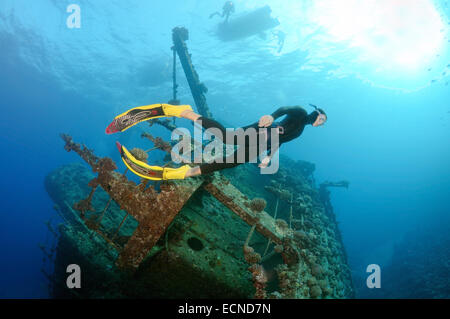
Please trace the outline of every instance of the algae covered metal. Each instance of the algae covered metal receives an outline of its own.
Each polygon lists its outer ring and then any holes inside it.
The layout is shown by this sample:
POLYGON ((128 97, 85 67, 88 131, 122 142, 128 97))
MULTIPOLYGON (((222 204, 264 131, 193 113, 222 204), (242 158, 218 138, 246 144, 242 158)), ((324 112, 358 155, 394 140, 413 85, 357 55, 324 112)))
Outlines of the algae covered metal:
MULTIPOLYGON (((217 173, 206 178, 195 178, 190 181, 164 182, 157 191, 155 185, 147 185, 143 182, 137 185, 113 169, 116 165, 108 158, 99 158, 86 148, 74 143, 70 137, 64 136, 67 150, 74 151, 88 161, 97 177, 81 164, 64 166, 47 176, 46 187, 67 222, 60 226, 61 239, 57 247, 55 275, 66 276, 62 268, 72 256, 82 256, 82 267, 90 272, 86 276, 93 278, 99 277, 110 283, 100 287, 85 285, 79 294, 87 298, 104 294, 119 297, 167 297, 244 298, 259 297, 288 298, 345 298, 353 295, 350 273, 337 226, 332 215, 326 209, 318 189, 314 188, 309 176, 303 174, 305 163, 282 158, 282 169, 270 179, 259 174, 255 166, 245 165, 226 172, 227 177, 217 173), (268 203, 260 212, 254 208, 256 198, 264 197, 268 203), (132 220, 124 225, 123 219, 127 216, 132 220)), ((52 287, 56 297, 69 293, 61 280, 54 279, 62 284, 52 287)), ((78 258, 73 258, 72 262, 79 262, 78 258)))

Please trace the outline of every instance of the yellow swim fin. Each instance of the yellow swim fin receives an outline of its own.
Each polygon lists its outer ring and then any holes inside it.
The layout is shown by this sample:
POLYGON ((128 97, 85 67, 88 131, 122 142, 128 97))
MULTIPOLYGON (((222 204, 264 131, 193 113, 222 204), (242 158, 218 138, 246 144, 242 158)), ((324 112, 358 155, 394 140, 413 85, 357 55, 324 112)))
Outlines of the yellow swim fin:
POLYGON ((141 177, 146 179, 153 180, 163 180, 184 179, 187 171, 191 168, 188 164, 181 167, 177 168, 165 168, 158 166, 151 166, 143 162, 138 160, 123 146, 119 142, 115 142, 118 148, 122 159, 125 164, 132 172, 141 177))
POLYGON ((143 121, 164 117, 180 117, 181 113, 186 110, 191 110, 192 112, 192 107, 189 105, 181 105, 159 104, 153 104, 151 105, 141 106, 133 108, 115 117, 113 121, 110 123, 106 129, 106 134, 112 134, 118 132, 122 132, 135 125, 143 121))
POLYGON ((181 113, 184 111, 188 110, 192 111, 192 107, 189 105, 177 105, 165 104, 161 104, 164 112, 165 116, 170 117, 180 117, 181 113))
POLYGON ((117 147, 119 150, 122 159, 125 165, 135 174, 143 178, 151 180, 162 180, 163 176, 163 168, 156 166, 151 166, 143 162, 138 160, 123 146, 118 142, 116 142, 117 147))
POLYGON ((190 168, 190 166, 189 165, 185 165, 178 168, 164 168, 163 175, 163 180, 169 180, 180 179, 184 179, 187 172, 190 168))

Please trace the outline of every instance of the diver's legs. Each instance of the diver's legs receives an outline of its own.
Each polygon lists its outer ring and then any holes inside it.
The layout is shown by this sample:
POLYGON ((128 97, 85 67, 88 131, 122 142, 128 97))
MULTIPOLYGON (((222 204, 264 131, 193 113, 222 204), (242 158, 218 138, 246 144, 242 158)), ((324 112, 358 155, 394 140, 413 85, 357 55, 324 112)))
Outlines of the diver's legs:
POLYGON ((200 167, 201 166, 197 166, 190 168, 186 173, 185 178, 191 177, 198 176, 202 174, 200 167))
MULTIPOLYGON (((216 171, 220 171, 221 170, 235 167, 244 163, 233 162, 231 163, 225 163, 227 162, 219 163, 213 162, 211 163, 205 163, 198 166, 198 175, 210 174, 216 171)), ((197 175, 193 175, 193 176, 197 176, 197 175)))
MULTIPOLYGON (((244 154, 244 162, 238 160, 238 151, 236 151, 228 157, 223 157, 222 163, 215 162, 202 164, 199 166, 192 167, 186 171, 184 178, 192 177, 210 173, 228 168, 232 168, 244 163, 251 162, 254 158, 254 156, 259 156, 258 143, 257 141, 255 145, 251 145, 248 141, 243 144, 238 146, 243 148, 244 154)), ((212 119, 203 117, 200 115, 190 110, 185 110, 180 115, 180 117, 190 120, 199 124, 205 129, 211 128, 215 128, 220 130, 225 138, 226 136, 226 128, 218 122, 212 119)), ((245 129, 256 126, 253 124, 242 128, 245 129)))
POLYGON ((222 134, 222 136, 218 136, 217 138, 219 138, 223 143, 224 141, 223 140, 226 136, 226 129, 223 125, 216 121, 216 120, 204 117, 190 110, 184 110, 180 115, 180 117, 190 120, 202 126, 205 130, 210 128, 219 129, 222 134))
POLYGON ((188 170, 184 176, 184 178, 194 177, 197 176, 205 174, 209 174, 216 171, 222 170, 228 168, 233 168, 243 163, 206 163, 199 166, 192 167, 188 170))
POLYGON ((204 163, 197 167, 195 167, 197 175, 191 175, 194 176, 205 174, 208 174, 225 169, 233 168, 242 164, 252 162, 257 158, 258 154, 258 149, 253 145, 249 145, 248 144, 241 146, 244 148, 240 151, 244 151, 244 158, 239 158, 239 154, 238 154, 240 150, 235 151, 235 152, 227 157, 223 157, 222 161, 221 163, 217 162, 208 163, 204 163))
POLYGON ((180 117, 190 120, 194 122, 198 120, 198 119, 202 116, 198 114, 191 110, 186 110, 182 112, 181 111, 180 117))
MULTIPOLYGON (((244 164, 238 161, 236 152, 235 152, 227 157, 222 158, 222 163, 213 162, 211 163, 204 163, 198 166, 193 167, 188 170, 185 175, 185 178, 197 176, 206 174, 210 174, 214 172, 229 168, 232 168, 242 164, 244 164)), ((249 162, 249 154, 250 152, 247 146, 244 151, 245 151, 245 162, 249 162)))

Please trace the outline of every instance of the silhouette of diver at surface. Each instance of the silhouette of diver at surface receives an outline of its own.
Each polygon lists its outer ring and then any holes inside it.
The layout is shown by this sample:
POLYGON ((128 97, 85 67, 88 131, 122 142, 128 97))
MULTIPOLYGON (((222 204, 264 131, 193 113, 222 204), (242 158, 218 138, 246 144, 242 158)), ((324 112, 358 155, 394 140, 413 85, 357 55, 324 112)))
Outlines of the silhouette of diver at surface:
POLYGON ((286 35, 283 31, 279 30, 277 30, 273 32, 273 34, 278 40, 278 48, 277 53, 280 53, 283 48, 286 36, 286 35))
POLYGON ((210 19, 216 15, 218 15, 223 18, 224 16, 225 18, 225 22, 228 22, 229 16, 236 11, 233 3, 232 1, 226 1, 224 5, 222 11, 222 13, 216 12, 212 13, 209 17, 210 19))

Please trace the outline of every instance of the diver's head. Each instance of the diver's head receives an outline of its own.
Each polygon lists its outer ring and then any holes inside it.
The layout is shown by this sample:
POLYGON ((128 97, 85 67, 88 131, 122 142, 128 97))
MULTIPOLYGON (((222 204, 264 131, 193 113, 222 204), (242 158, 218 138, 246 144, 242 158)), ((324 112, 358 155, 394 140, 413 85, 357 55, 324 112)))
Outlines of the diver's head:
POLYGON ((223 10, 228 13, 234 12, 234 3, 232 1, 228 1, 224 3, 223 10))
POLYGON ((315 127, 322 126, 327 120, 327 116, 324 110, 314 105, 310 104, 312 106, 315 108, 315 111, 311 112, 308 116, 308 123, 315 127))

